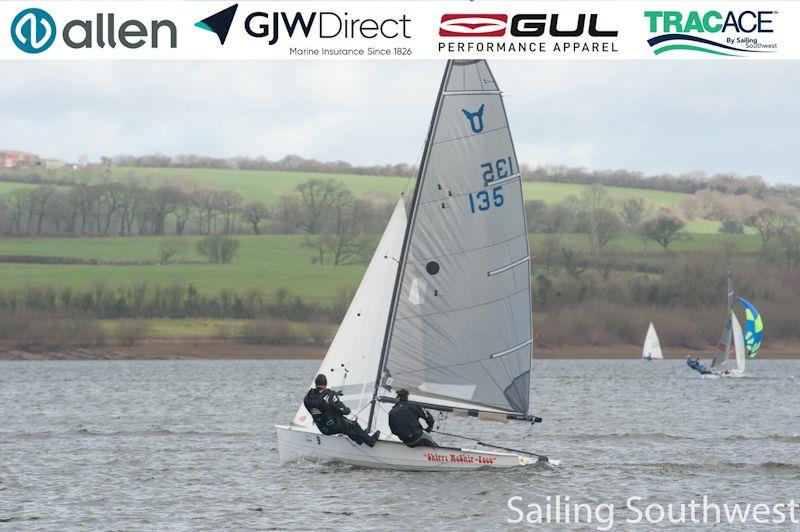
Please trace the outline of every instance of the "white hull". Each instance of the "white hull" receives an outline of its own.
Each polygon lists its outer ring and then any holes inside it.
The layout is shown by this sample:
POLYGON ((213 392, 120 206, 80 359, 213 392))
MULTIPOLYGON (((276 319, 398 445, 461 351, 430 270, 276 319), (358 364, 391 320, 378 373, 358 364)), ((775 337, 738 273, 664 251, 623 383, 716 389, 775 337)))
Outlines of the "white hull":
POLYGON ((708 379, 729 378, 741 378, 745 375, 743 371, 735 370, 731 370, 733 371, 729 371, 722 373, 711 373, 702 375, 702 378, 708 379))
MULTIPOLYGON (((324 436, 315 430, 302 427, 285 426, 276 426, 278 438, 279 456, 282 463, 309 456, 366 467, 401 470, 434 471, 456 471, 484 469, 503 469, 538 464, 537 458, 515 454, 469 449, 461 449, 445 447, 435 448, 426 447, 410 448, 401 443, 381 440, 372 449, 366 445, 357 445, 344 435, 324 436)), ((558 465, 557 461, 551 460, 549 464, 558 465)))

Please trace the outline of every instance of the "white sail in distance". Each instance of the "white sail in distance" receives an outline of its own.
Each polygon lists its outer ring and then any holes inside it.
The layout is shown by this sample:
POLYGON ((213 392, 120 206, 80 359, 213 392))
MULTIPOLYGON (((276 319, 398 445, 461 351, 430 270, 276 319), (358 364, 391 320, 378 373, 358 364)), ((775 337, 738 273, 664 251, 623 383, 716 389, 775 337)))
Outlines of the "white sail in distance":
POLYGON ((663 355, 661 349, 660 342, 653 324, 652 321, 649 325, 643 347, 642 357, 645 359, 663 359, 663 355))
POLYGON ((393 308, 387 330, 379 394, 391 396, 391 391, 401 388, 409 389, 412 401, 489 412, 526 414, 529 408, 532 331, 532 315, 529 252, 519 169, 500 91, 486 62, 482 60, 450 60, 447 65, 437 103, 413 200, 393 308))
POLYGON ((735 370, 739 373, 744 373, 746 356, 744 337, 741 325, 733 310, 731 311, 732 327, 732 334, 735 357, 729 362, 731 370, 735 370))
POLYGON ((711 365, 711 368, 717 371, 723 371, 728 369, 728 362, 732 338, 732 309, 734 296, 732 276, 732 272, 728 272, 727 292, 726 321, 722 331, 715 355, 711 365))

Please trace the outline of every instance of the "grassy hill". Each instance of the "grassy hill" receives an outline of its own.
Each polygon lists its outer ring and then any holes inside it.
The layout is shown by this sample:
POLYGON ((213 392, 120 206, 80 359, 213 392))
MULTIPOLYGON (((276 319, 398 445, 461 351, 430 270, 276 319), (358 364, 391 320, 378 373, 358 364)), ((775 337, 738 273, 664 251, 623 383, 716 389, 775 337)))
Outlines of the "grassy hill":
MULTIPOLYGON (((177 183, 205 185, 221 190, 236 190, 247 200, 271 203, 281 194, 293 190, 300 184, 312 178, 333 179, 340 180, 357 196, 368 193, 395 197, 412 186, 412 178, 297 172, 233 170, 229 169, 142 168, 117 167, 113 169, 114 178, 122 180, 135 180, 155 186, 167 183, 177 183)), ((550 203, 557 203, 572 195, 579 196, 588 185, 541 182, 525 182, 523 186, 526 200, 538 199, 550 203)), ((689 196, 683 193, 616 187, 605 187, 609 197, 615 199, 624 199, 639 196, 652 206, 658 207, 674 205, 689 196)), ((78 174, 68 171, 63 176, 77 178, 78 174)))
MULTIPOLYGON (((364 264, 340 267, 311 265, 312 250, 303 247, 304 235, 247 235, 238 237, 241 243, 239 254, 232 264, 104 265, 23 264, 0 263, 0 287, 9 288, 39 285, 87 287, 100 280, 110 285, 127 285, 144 281, 153 284, 168 284, 174 282, 193 283, 201 293, 215 294, 224 288, 240 291, 250 287, 259 287, 268 293, 280 288, 288 288, 294 293, 310 300, 327 301, 333 299, 341 285, 357 285, 365 268, 364 264)), ((0 255, 53 256, 108 260, 155 260, 158 256, 159 243, 164 237, 135 236, 131 237, 30 238, 0 238, 0 255)), ((695 234, 690 240, 674 243, 674 251, 695 251, 711 249, 719 242, 730 242, 744 252, 753 252, 759 248, 758 237, 748 235, 695 234)), ((610 244, 626 251, 642 252, 642 242, 635 237, 625 234, 610 244)), ((587 249, 586 236, 581 234, 562 235, 562 243, 577 249, 587 249)), ((199 236, 185 236, 190 247, 177 259, 185 261, 203 261, 193 248, 199 236)), ((651 242, 648 260, 657 262, 675 259, 675 254, 665 254, 651 242)), ((532 254, 540 253, 547 235, 537 234, 530 236, 532 254)))

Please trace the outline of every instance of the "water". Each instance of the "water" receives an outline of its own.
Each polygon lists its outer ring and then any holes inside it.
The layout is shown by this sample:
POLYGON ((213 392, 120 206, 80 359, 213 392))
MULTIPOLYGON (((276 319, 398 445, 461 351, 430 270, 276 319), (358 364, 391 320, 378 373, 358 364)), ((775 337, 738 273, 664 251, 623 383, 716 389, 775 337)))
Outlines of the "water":
MULTIPOLYGON (((700 380, 679 361, 547 361, 535 361, 533 411, 546 419, 526 435, 526 424, 498 424, 451 418, 446 430, 474 434, 492 441, 537 450, 563 460, 560 468, 536 467, 503 472, 423 473, 381 471, 308 461, 287 465, 278 464, 274 424, 288 422, 317 366, 317 361, 152 361, 0 362, 0 528, 19 529, 306 529, 323 527, 354 530, 412 528, 450 530, 499 528, 518 515, 507 508, 509 496, 522 496, 521 506, 546 503, 546 497, 567 496, 574 502, 614 504, 614 529, 630 529, 634 512, 623 508, 628 497, 642 496, 641 510, 649 503, 682 503, 706 495, 716 503, 782 503, 800 497, 800 413, 797 390, 800 361, 755 361, 749 367, 747 379, 700 380)), ((593 530, 602 525, 595 520, 578 528, 593 530)))

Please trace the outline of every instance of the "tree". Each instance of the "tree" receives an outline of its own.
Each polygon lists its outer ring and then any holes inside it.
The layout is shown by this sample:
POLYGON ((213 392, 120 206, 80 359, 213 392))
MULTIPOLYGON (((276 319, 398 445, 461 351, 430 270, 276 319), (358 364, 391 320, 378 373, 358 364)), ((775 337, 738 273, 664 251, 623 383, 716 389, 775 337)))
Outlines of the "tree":
POLYGON ((304 243, 305 247, 313 248, 317 255, 312 262, 324 265, 326 255, 330 255, 334 266, 363 262, 368 256, 372 248, 371 241, 364 233, 364 228, 372 214, 368 204, 364 201, 356 200, 349 191, 337 195, 336 201, 332 204, 328 222, 324 228, 322 233, 315 238, 308 238, 304 243))
POLYGON ((681 230, 685 225, 682 221, 670 215, 663 214, 655 218, 646 221, 642 227, 643 234, 649 239, 657 242, 667 251, 670 244, 682 237, 681 230))
POLYGON ((172 257, 186 251, 187 247, 185 239, 179 238, 166 238, 161 240, 159 244, 159 262, 166 265, 172 257))
POLYGON ((547 229, 548 206, 544 201, 538 200, 525 201, 525 212, 528 232, 535 233, 543 232, 547 229))
POLYGON ((580 228, 587 233, 591 251, 597 253, 622 230, 622 223, 618 216, 609 208, 610 203, 607 199, 605 188, 595 185, 584 190, 581 203, 580 228))
POLYGON ((292 234, 300 227, 302 218, 302 208, 299 198, 294 194, 283 194, 278 199, 273 209, 274 215, 278 223, 279 229, 282 234, 292 234))
POLYGON ((342 182, 331 179, 326 180, 318 179, 312 179, 297 186, 297 190, 300 194, 302 210, 302 215, 300 226, 306 233, 311 234, 321 233, 326 217, 335 204, 341 200, 341 195, 350 194, 342 182))
POLYGON ((778 212, 770 208, 766 208, 761 210, 755 215, 749 218, 746 222, 747 225, 755 228, 760 235, 762 246, 761 250, 762 254, 766 254, 768 245, 771 239, 778 234, 782 220, 782 215, 778 212))
POLYGON ((221 235, 210 235, 197 242, 196 248, 198 253, 206 257, 210 263, 230 263, 237 253, 240 243, 237 239, 229 236, 221 235))
POLYGON ((251 226, 253 233, 257 235, 261 234, 260 224, 264 218, 268 217, 269 213, 268 207, 262 202, 256 202, 246 203, 243 208, 243 215, 246 222, 251 226))
POLYGON ((642 221, 646 209, 644 200, 639 197, 635 198, 628 198, 622 202, 621 209, 622 218, 626 226, 630 229, 636 228, 642 221))
POLYGON ((735 220, 725 219, 719 229, 719 233, 732 234, 743 234, 743 225, 739 222, 735 220))

